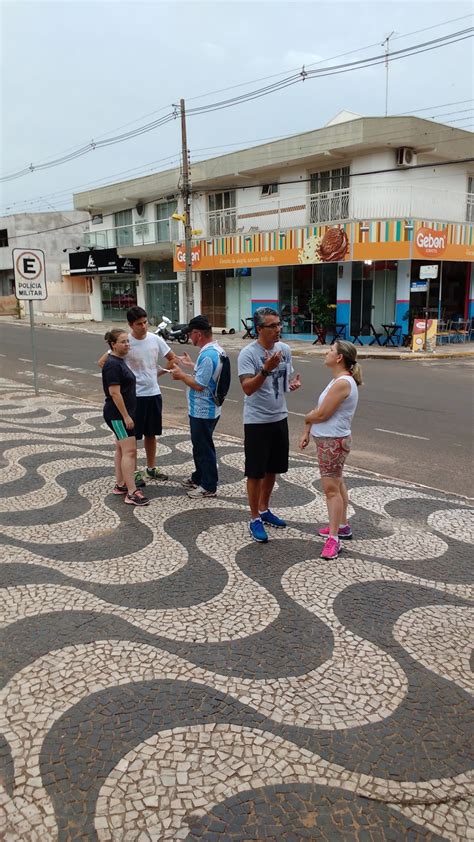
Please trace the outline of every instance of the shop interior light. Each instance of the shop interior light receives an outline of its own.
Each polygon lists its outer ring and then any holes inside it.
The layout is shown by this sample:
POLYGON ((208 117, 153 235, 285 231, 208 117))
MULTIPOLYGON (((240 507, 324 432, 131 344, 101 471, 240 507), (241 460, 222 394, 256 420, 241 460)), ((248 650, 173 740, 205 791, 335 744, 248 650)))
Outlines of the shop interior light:
POLYGON ((369 259, 370 260, 364 260, 364 264, 368 266, 372 266, 373 262, 373 261, 369 259))

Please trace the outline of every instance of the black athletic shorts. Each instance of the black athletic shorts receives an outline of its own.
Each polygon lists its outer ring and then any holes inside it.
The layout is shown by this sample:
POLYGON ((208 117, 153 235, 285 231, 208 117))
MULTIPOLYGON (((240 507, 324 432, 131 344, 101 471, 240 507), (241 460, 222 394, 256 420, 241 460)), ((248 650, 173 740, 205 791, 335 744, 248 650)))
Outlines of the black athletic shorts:
POLYGON ((162 434, 162 396, 159 395, 141 397, 137 396, 136 403, 135 426, 135 435, 137 440, 141 440, 143 436, 158 436, 162 434))
POLYGON ((288 422, 286 418, 280 421, 260 424, 253 423, 244 425, 245 469, 245 477, 260 479, 267 473, 281 474, 288 471, 289 442, 288 422))

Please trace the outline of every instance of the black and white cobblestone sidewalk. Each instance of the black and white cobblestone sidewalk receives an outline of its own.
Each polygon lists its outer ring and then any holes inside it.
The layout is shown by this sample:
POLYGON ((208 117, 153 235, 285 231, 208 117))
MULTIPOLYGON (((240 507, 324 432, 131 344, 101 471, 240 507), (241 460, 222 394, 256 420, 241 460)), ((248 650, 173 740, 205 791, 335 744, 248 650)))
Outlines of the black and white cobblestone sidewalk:
POLYGON ((349 469, 348 475, 354 535, 337 561, 321 561, 317 528, 326 516, 314 462, 296 456, 273 494, 275 511, 289 521, 288 529, 271 532, 268 545, 255 545, 249 537, 241 442, 218 439, 221 484, 217 499, 189 500, 179 482, 192 470, 188 431, 168 428, 159 443, 159 463, 171 480, 147 485, 151 506, 137 511, 113 495, 113 439, 97 408, 47 393, 36 399, 31 389, 3 380, 1 386, 0 518, 2 537, 1 649, 3 653, 1 834, 7 842, 197 840, 268 840, 429 841, 474 839, 473 775, 474 685, 470 656, 474 634, 474 508, 464 499, 349 469))

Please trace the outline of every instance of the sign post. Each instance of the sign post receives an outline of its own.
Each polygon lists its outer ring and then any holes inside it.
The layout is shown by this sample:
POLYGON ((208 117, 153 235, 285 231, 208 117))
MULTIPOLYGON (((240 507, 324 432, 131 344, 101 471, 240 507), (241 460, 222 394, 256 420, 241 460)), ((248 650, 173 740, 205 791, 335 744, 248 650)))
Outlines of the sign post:
POLYGON ((425 325, 424 346, 425 352, 432 351, 432 347, 431 342, 428 347, 428 324, 429 308, 430 286, 430 279, 436 279, 438 275, 438 264, 433 265, 427 265, 421 266, 419 272, 420 280, 426 281, 426 291, 425 314, 425 325))
POLYGON ((43 251, 39 249, 32 249, 16 248, 12 251, 15 282, 15 295, 18 301, 29 300, 29 307, 33 365, 34 387, 35 395, 39 395, 34 327, 34 318, 33 301, 47 299, 47 294, 45 264, 45 256, 43 251))

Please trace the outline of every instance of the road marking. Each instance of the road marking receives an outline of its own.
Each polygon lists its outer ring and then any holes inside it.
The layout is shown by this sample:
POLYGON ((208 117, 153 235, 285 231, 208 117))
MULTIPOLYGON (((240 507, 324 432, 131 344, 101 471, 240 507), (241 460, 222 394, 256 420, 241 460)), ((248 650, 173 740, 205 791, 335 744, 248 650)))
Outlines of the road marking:
POLYGON ((6 357, 6 355, 4 354, 0 354, 0 357, 6 357))
POLYGON ((426 437, 415 435, 400 432, 387 430, 385 429, 379 428, 375 428, 376 431, 395 435, 405 437, 429 441, 430 439, 426 437))
POLYGON ((22 358, 18 358, 19 361, 31 363, 33 361, 30 359, 22 358))
POLYGON ((88 376, 92 376, 97 378, 102 377, 101 372, 97 373, 81 368, 76 368, 65 365, 49 364, 48 362, 47 366, 66 371, 69 371, 75 373, 84 374, 88 376))
POLYGON ((167 386, 160 385, 161 390, 170 390, 182 393, 184 394, 185 393, 183 389, 167 386))
POLYGON ((289 411, 288 413, 289 415, 293 415, 301 417, 305 417, 307 413, 300 413, 292 411, 289 411))

